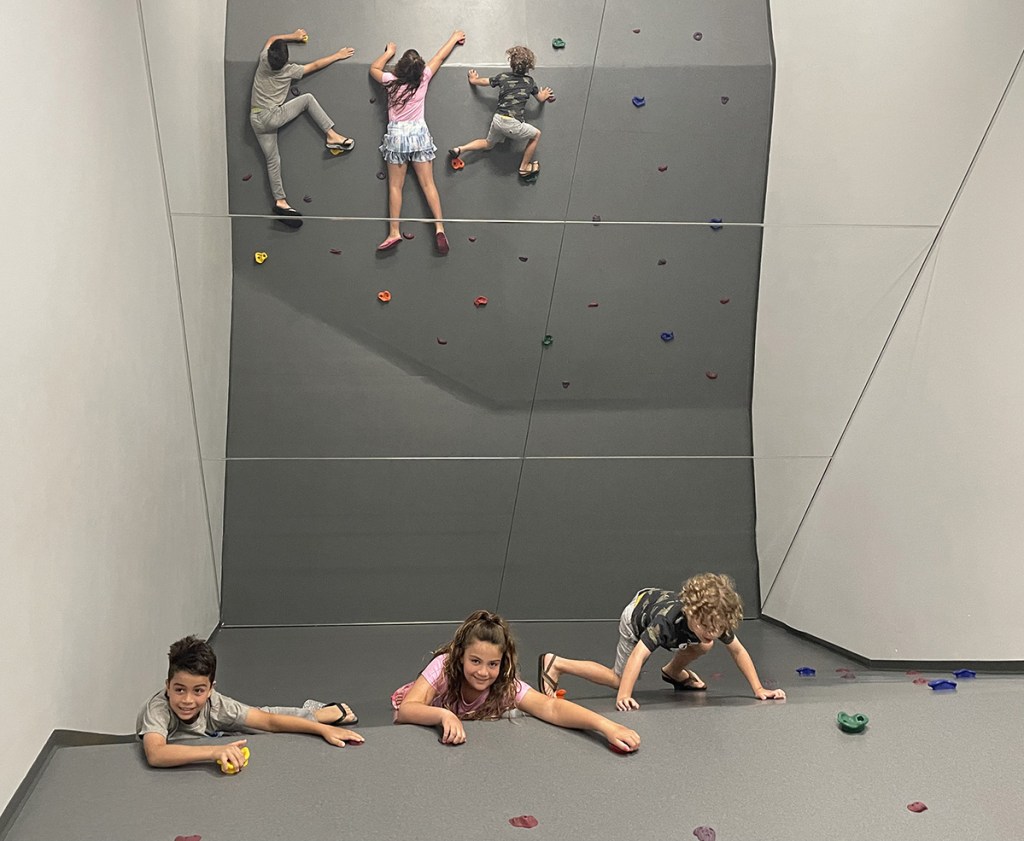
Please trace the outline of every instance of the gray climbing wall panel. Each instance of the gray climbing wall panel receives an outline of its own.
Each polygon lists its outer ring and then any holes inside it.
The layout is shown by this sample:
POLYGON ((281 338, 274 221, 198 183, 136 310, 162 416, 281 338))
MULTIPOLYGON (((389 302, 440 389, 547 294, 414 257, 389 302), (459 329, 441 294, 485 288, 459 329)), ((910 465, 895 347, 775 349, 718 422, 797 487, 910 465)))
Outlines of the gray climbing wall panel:
MULTIPOLYGON (((251 0, 229 2, 225 69, 235 276, 225 524, 223 621, 233 625, 456 619, 476 607, 492 607, 518 618, 611 618, 639 586, 674 586, 689 574, 713 568, 733 574, 752 613, 758 605, 751 464, 750 397, 772 79, 765 0, 729 3, 611 2, 510 2, 488 11, 425 0, 383 29, 376 5, 353 3, 343 16, 326 3, 305 8, 301 21, 251 0), (385 233, 386 194, 378 145, 386 120, 381 90, 368 79, 367 67, 389 38, 429 55, 458 26, 470 36, 431 83, 426 114, 440 152, 434 169, 453 249, 444 259, 434 253, 431 225, 405 220, 406 241, 384 256, 373 250, 385 233), (299 27, 311 32, 309 45, 292 45, 292 60, 306 62, 349 44, 357 55, 299 82, 358 143, 354 153, 332 158, 312 122, 302 116, 279 134, 289 200, 308 217, 298 232, 272 220, 264 164, 246 118, 254 59, 267 36, 299 27), (530 186, 516 178, 517 149, 470 155, 460 173, 447 168, 443 150, 484 134, 494 107, 494 91, 467 86, 464 71, 496 72, 513 43, 529 43, 538 55, 537 80, 556 89, 556 102, 531 106, 527 118, 541 128, 541 177, 530 186), (563 51, 549 46, 556 35, 569 42, 563 51)), ((422 218, 426 206, 410 173, 402 215, 422 218)))

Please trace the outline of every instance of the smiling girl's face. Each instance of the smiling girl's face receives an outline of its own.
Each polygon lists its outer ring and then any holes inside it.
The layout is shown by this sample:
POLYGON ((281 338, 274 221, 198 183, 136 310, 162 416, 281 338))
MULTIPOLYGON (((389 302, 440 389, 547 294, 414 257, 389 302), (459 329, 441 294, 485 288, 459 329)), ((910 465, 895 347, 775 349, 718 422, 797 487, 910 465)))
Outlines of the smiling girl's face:
POLYGON ((469 644, 465 649, 462 660, 463 678, 463 696, 465 701, 472 702, 490 687, 496 680, 500 671, 503 653, 496 644, 476 640, 469 644))

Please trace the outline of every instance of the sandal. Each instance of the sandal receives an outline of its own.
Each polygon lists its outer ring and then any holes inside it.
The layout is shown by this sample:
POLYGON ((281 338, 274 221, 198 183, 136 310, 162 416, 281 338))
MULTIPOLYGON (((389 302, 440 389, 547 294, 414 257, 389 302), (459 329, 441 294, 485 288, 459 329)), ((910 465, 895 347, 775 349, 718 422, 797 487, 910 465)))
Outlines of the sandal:
POLYGON ((353 138, 347 138, 340 142, 327 142, 325 145, 328 150, 337 151, 349 151, 354 148, 355 142, 353 138))
POLYGON ((683 680, 679 681, 672 678, 662 669, 661 671, 663 680, 672 685, 675 691, 707 691, 707 684, 693 671, 686 670, 687 678, 683 680), (701 686, 693 685, 700 682, 701 686))
POLYGON ((550 676, 550 672, 556 655, 552 653, 541 654, 538 661, 538 686, 541 692, 546 695, 554 697, 558 690, 558 682, 550 676), (545 667, 545 658, 550 656, 551 659, 545 667))
POLYGON ((519 170, 519 177, 524 179, 537 176, 539 174, 540 166, 539 161, 532 161, 525 169, 521 167, 519 170))

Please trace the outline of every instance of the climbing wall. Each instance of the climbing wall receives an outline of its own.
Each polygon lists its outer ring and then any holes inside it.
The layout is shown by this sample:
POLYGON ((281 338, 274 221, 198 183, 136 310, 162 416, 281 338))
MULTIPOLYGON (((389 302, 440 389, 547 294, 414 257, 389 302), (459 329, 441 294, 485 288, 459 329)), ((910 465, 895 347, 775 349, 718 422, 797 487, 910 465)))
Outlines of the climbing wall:
POLYGON ((223 620, 230 625, 454 619, 483 606, 516 618, 611 618, 640 586, 675 586, 690 574, 710 569, 731 573, 753 616, 758 604, 750 418, 753 347, 772 90, 771 52, 765 0, 737 0, 729 4, 582 0, 558 3, 508 2, 484 11, 424 0, 386 24, 377 4, 309 5, 297 20, 278 6, 232 0, 228 6, 225 80, 234 261, 234 301, 225 520, 223 620), (452 252, 437 256, 425 206, 411 172, 406 185, 402 244, 383 255, 374 250, 386 233, 386 191, 378 145, 386 123, 383 95, 366 70, 388 39, 431 56, 455 27, 469 35, 430 84, 426 117, 440 151, 434 167, 452 252), (310 44, 291 46, 292 60, 304 63, 349 45, 356 55, 299 82, 358 143, 352 154, 330 156, 315 125, 303 116, 279 134, 289 201, 307 216, 300 231, 274 221, 262 156, 248 125, 249 90, 256 58, 267 36, 301 27, 310 32, 310 44), (506 47, 525 42, 537 52, 536 80, 555 89, 555 102, 531 105, 526 117, 541 129, 539 180, 527 185, 516 177, 519 148, 467 155, 461 172, 447 167, 444 150, 485 134, 496 101, 493 90, 468 86, 465 71, 500 72, 506 47))

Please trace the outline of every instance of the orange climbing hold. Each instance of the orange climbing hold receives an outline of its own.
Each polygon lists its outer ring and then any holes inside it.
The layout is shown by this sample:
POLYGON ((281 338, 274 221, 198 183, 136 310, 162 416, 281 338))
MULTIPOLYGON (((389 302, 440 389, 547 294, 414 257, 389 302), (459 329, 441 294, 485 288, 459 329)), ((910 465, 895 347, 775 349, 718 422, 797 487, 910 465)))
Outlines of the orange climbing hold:
POLYGON ((383 290, 378 293, 377 297, 380 302, 385 303, 389 303, 392 297, 390 291, 386 290, 383 290))

